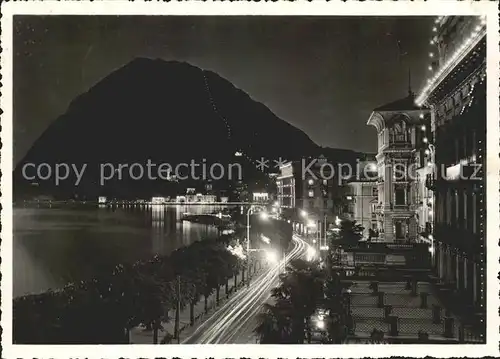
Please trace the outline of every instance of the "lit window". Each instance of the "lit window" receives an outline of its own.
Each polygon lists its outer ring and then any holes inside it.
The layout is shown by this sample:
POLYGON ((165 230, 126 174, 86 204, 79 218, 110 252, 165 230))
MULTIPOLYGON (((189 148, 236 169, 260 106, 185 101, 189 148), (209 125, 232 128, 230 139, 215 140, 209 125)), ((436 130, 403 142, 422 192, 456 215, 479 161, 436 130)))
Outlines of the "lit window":
POLYGON ((310 198, 311 196, 311 198, 314 197, 314 191, 310 190, 308 194, 310 198))
POLYGON ((326 186, 328 182, 325 178, 323 181, 323 185, 325 185, 326 186))

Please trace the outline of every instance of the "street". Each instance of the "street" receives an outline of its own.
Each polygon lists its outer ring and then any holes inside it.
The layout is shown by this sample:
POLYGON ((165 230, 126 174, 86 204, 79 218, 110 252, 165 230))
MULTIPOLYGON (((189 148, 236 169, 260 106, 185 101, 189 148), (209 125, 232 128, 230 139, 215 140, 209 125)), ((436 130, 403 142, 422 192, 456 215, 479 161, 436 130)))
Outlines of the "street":
POLYGON ((291 260, 299 258, 307 252, 308 244, 299 237, 294 234, 293 239, 294 247, 280 263, 272 264, 261 273, 251 280, 250 287, 242 290, 233 297, 227 302, 206 321, 197 328, 195 332, 181 343, 186 344, 247 344, 256 343, 256 338, 253 332, 257 324, 256 317, 260 310, 263 304, 267 302, 271 293, 271 289, 277 286, 278 282, 278 275, 280 270, 283 266, 283 261, 286 263, 291 260))

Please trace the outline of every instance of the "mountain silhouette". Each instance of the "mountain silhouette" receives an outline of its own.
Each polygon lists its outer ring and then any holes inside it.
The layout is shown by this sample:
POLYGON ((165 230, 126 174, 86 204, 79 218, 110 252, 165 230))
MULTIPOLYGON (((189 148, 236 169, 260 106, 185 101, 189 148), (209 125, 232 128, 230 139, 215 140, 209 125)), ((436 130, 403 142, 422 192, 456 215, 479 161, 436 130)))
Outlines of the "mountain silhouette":
MULTIPOLYGON (((154 164, 168 163, 173 166, 193 160, 197 163, 241 163, 243 182, 254 181, 267 175, 255 167, 262 156, 269 161, 269 171, 273 171, 274 159, 296 160, 305 157, 318 155, 322 150, 305 133, 277 117, 264 105, 251 99, 247 94, 216 74, 182 62, 138 58, 107 76, 85 93, 75 99, 64 114, 57 118, 35 143, 15 169, 14 175, 15 193, 48 193, 65 197, 76 195, 87 197, 99 195, 142 196, 166 192, 176 193, 179 185, 161 179, 154 181, 144 175, 141 180, 115 178, 100 185, 101 165, 108 163, 114 165, 139 163, 145 168, 147 159, 154 164), (28 163, 39 164, 46 163, 53 169, 57 163, 73 164, 78 168, 86 164, 85 172, 79 185, 75 186, 76 177, 71 176, 56 186, 53 177, 46 180, 35 180, 36 186, 22 176, 22 167, 28 163)), ((229 179, 223 178, 221 187, 227 186, 229 179)), ((135 176, 140 175, 140 170, 136 168, 135 176)), ((189 180, 183 185, 194 185, 189 180)), ((30 175, 34 173, 34 169, 29 168, 30 175)))

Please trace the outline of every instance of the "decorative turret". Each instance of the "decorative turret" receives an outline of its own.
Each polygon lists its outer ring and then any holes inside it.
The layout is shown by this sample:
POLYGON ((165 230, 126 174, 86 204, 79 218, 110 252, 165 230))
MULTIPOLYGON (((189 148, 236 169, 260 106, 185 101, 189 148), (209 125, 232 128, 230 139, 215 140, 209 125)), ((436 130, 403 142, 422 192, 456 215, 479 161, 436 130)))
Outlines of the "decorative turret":
POLYGON ((409 74, 408 96, 375 108, 366 124, 376 127, 378 136, 378 153, 376 157, 379 176, 378 188, 380 205, 377 211, 377 226, 380 232, 384 234, 384 241, 414 241, 417 237, 417 227, 416 212, 418 193, 416 169, 413 165, 416 160, 415 156, 419 149, 422 126, 428 119, 428 110, 415 105, 415 95, 411 89, 410 78, 409 74))

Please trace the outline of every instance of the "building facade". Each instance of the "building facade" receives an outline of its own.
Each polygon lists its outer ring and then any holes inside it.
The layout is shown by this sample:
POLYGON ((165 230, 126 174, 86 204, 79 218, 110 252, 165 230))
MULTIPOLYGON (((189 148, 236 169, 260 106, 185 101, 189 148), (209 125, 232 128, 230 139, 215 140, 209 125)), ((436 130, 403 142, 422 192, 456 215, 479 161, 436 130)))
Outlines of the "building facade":
POLYGON ((252 198, 254 203, 263 203, 261 204, 268 203, 270 199, 270 198, 269 194, 266 192, 253 192, 252 194, 252 198))
POLYGON ((296 202, 295 183, 296 169, 294 172, 294 167, 293 162, 288 162, 279 168, 279 173, 276 178, 277 196, 278 206, 281 213, 283 210, 294 209, 296 206, 296 202))
POLYGON ((320 237, 325 235, 326 231, 329 227, 341 213, 341 198, 343 194, 343 189, 335 170, 324 156, 320 156, 317 158, 310 158, 306 160, 289 162, 280 167, 280 172, 276 179, 277 189, 277 200, 280 213, 291 213, 292 218, 302 223, 309 233, 315 233, 320 237))
POLYGON ((421 143, 421 128, 429 114, 428 110, 422 109, 415 104, 415 95, 410 89, 407 97, 379 107, 373 111, 367 124, 376 127, 378 138, 378 151, 376 156, 378 176, 378 203, 376 207, 377 227, 380 239, 389 242, 415 242, 418 238, 417 202, 418 194, 418 185, 416 171, 418 167, 415 154, 421 143))
POLYGON ((363 238, 378 238, 378 226, 376 212, 378 201, 378 184, 377 163, 375 157, 359 162, 355 174, 345 182, 346 190, 346 210, 344 213, 344 217, 355 221, 363 226, 363 238))
POLYGON ((486 248, 485 226, 486 214, 485 180, 486 166, 485 158, 486 142, 486 36, 485 19, 477 17, 450 16, 437 18, 434 30, 435 35, 432 41, 438 51, 438 60, 430 65, 435 74, 418 98, 417 103, 432 110, 432 139, 434 151, 430 151, 428 160, 435 163, 433 172, 428 175, 427 187, 434 192, 435 211, 432 238, 434 245, 434 266, 440 284, 447 289, 452 291, 455 303, 464 314, 474 314, 475 322, 484 325, 486 260, 485 252, 486 248))
POLYGON ((307 213, 309 218, 317 223, 318 227, 323 227, 329 223, 332 223, 338 213, 335 209, 334 201, 340 192, 340 186, 337 181, 338 177, 335 176, 330 165, 324 156, 319 156, 319 158, 311 160, 312 165, 307 172, 303 170, 299 195, 300 195, 301 208, 307 213))

